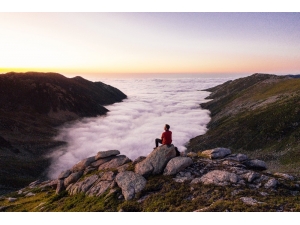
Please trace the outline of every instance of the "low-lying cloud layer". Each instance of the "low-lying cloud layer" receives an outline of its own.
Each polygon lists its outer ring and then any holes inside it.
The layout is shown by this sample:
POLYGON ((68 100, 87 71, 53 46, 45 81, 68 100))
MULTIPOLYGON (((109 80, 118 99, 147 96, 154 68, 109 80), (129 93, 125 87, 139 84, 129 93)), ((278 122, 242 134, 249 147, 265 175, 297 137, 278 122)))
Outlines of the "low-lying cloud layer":
POLYGON ((114 80, 104 80, 103 82, 118 88, 126 94, 129 98, 121 102, 106 107, 109 111, 107 115, 95 118, 84 119, 78 122, 63 127, 57 139, 68 142, 68 145, 59 149, 52 155, 53 161, 48 174, 50 178, 56 178, 61 171, 71 168, 77 162, 87 157, 95 155, 100 151, 116 149, 133 160, 142 155, 146 156, 153 150, 155 138, 160 138, 165 124, 169 124, 173 133, 173 144, 178 147, 179 151, 186 151, 185 144, 192 138, 206 132, 206 126, 210 119, 209 111, 201 109, 199 104, 208 100, 203 100, 209 93, 201 90, 217 85, 226 81, 226 79, 192 78, 185 79, 136 79, 114 80))

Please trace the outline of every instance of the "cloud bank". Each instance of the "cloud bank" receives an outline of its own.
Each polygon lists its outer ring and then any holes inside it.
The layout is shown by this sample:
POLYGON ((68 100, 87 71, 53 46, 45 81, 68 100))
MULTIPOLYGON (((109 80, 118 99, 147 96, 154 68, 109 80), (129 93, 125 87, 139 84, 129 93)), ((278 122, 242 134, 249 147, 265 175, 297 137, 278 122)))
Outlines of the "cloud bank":
POLYGON ((199 104, 208 101, 204 99, 209 93, 201 90, 223 83, 229 79, 221 78, 183 78, 181 79, 135 79, 113 80, 101 80, 105 83, 118 88, 126 94, 129 98, 121 102, 106 107, 109 111, 107 115, 93 118, 84 119, 75 123, 67 125, 61 128, 59 136, 55 139, 68 142, 68 145, 61 148, 54 152, 51 156, 53 161, 48 174, 49 178, 56 178, 61 171, 71 168, 74 164, 87 157, 95 155, 100 151, 116 149, 133 160, 140 156, 146 156, 155 148, 154 138, 160 138, 165 124, 169 124, 173 135, 173 144, 178 147, 179 151, 187 150, 185 146, 191 138, 205 133, 207 129, 206 126, 210 120, 209 111, 201 109, 199 104))

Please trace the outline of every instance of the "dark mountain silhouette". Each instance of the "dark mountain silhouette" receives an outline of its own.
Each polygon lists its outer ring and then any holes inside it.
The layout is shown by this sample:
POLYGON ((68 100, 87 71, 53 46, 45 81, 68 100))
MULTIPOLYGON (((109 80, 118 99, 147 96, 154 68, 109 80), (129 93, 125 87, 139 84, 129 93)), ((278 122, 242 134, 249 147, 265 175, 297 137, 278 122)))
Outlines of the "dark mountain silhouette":
POLYGON ((50 150, 64 143, 53 140, 53 138, 57 133, 57 128, 65 122, 72 121, 84 117, 94 117, 100 115, 104 115, 108 110, 103 106, 121 101, 127 96, 119 90, 109 85, 99 82, 93 82, 86 80, 81 77, 67 78, 60 74, 56 73, 39 73, 35 72, 19 73, 12 72, 0 75, 0 186, 18 187, 28 183, 40 176, 45 169, 49 165, 49 161, 44 157, 50 150))

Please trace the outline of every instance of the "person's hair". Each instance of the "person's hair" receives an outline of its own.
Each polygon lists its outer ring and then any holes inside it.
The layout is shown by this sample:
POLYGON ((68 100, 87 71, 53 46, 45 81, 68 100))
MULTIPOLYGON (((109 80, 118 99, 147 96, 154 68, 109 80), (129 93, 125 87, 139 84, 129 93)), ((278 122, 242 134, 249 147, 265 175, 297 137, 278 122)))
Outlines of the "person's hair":
POLYGON ((168 131, 170 128, 171 127, 167 124, 165 124, 165 125, 168 131))

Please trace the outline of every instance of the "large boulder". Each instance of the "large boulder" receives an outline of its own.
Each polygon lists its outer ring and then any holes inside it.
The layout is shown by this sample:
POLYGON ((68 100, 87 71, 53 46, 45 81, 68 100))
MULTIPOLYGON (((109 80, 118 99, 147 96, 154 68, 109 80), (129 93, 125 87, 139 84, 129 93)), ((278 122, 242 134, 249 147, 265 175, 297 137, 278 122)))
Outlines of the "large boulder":
POLYGON ((142 191, 145 186, 147 181, 146 180, 143 176, 137 174, 131 171, 126 171, 118 174, 115 179, 118 185, 122 190, 122 194, 124 195, 125 200, 129 200, 135 197, 135 194, 141 191, 142 191))
POLYGON ((109 150, 107 151, 102 151, 98 152, 96 156, 95 157, 96 160, 103 158, 105 158, 111 156, 115 156, 120 154, 120 151, 118 150, 109 150))
POLYGON ((254 160, 248 160, 242 163, 245 165, 245 166, 251 169, 262 170, 266 170, 267 168, 266 163, 264 161, 256 159, 252 159, 254 160))
POLYGON ((202 153, 202 154, 207 156, 211 159, 220 159, 225 157, 226 156, 231 154, 231 150, 226 148, 214 148, 216 149, 206 150, 200 153, 202 153))
POLYGON ((136 164, 135 168, 135 172, 140 175, 145 176, 147 176, 153 174, 161 174, 167 164, 172 158, 176 157, 176 151, 174 145, 168 145, 170 146, 165 145, 161 145, 153 150, 147 157, 147 158, 140 162, 136 164))
POLYGON ((221 186, 229 185, 231 183, 235 184, 236 183, 239 181, 239 177, 236 174, 225 171, 219 170, 213 170, 202 176, 203 177, 193 179, 191 183, 193 184, 201 182, 201 183, 206 184, 212 184, 216 185, 221 186))
POLYGON ((128 157, 124 155, 119 155, 121 156, 117 156, 111 160, 105 163, 100 165, 98 169, 99 170, 109 169, 116 168, 125 164, 131 162, 131 161, 128 157))
POLYGON ((93 156, 82 160, 73 166, 71 170, 73 172, 77 172, 83 170, 96 160, 95 157, 96 156, 93 156))
POLYGON ((193 164, 193 160, 189 157, 174 157, 176 158, 172 158, 167 164, 167 165, 164 170, 164 175, 174 175, 179 172, 183 170, 187 167, 193 164))

